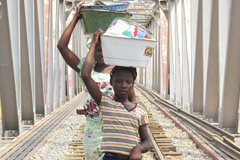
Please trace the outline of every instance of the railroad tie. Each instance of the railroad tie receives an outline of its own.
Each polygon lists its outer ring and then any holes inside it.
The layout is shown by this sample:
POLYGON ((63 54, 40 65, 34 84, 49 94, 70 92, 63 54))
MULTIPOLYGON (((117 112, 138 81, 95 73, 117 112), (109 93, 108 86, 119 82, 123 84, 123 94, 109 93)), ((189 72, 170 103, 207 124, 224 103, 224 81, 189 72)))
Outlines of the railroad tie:
POLYGON ((78 130, 77 136, 78 134, 78 136, 72 140, 72 141, 69 145, 67 151, 68 152, 64 155, 63 160, 84 160, 85 158, 85 154, 83 145, 82 140, 83 142, 84 125, 81 125, 79 129, 78 130))
MULTIPOLYGON (((166 136, 164 131, 162 127, 156 122, 152 116, 152 114, 148 111, 147 110, 149 121, 148 127, 157 144, 161 151, 163 155, 166 159, 170 159, 174 158, 178 159, 177 157, 182 155, 182 153, 176 151, 176 146, 172 143, 172 139, 166 136)), ((144 105, 138 97, 137 98, 137 103, 145 107, 144 105)))
MULTIPOLYGON (((84 131, 84 125, 81 125, 79 129, 78 130, 78 136, 72 140, 72 141, 69 145, 67 149, 67 151, 63 158, 63 160, 84 160, 85 158, 84 148, 82 143, 83 139, 84 131)), ((143 158, 141 159, 146 160, 157 160, 157 159, 153 150, 152 149, 147 152, 142 154, 143 158)))

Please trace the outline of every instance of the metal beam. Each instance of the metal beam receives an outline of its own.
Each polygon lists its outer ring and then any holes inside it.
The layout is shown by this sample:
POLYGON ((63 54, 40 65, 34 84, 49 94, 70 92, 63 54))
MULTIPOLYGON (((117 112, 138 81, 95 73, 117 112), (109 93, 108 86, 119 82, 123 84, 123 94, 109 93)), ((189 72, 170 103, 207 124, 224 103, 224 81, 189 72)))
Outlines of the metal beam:
MULTIPOLYGON (((158 64, 157 60, 157 56, 158 52, 156 52, 157 47, 158 48, 157 44, 154 49, 153 56, 152 54, 153 62, 153 85, 154 91, 157 91, 158 89, 157 80, 158 82, 157 76, 159 73, 157 71, 157 64, 158 64)), ((157 40, 157 28, 156 24, 157 26, 156 22, 152 22, 153 24, 152 32, 154 33, 153 35, 155 40, 157 40)))
POLYGON ((130 19, 136 22, 137 23, 149 23, 149 20, 140 20, 138 19, 136 20, 130 19))
POLYGON ((33 85, 34 82, 32 76, 34 71, 29 69, 32 67, 34 68, 32 64, 30 63, 34 62, 32 53, 33 54, 34 54, 33 49, 33 33, 33 14, 28 14, 33 12, 29 9, 33 9, 33 3, 28 3, 24 0, 25 1, 20 1, 20 40, 21 52, 20 50, 21 56, 21 102, 22 102, 21 106, 22 114, 22 118, 25 122, 29 121, 29 122, 25 124, 34 124, 34 113, 35 103, 33 102, 34 98, 33 85), (31 17, 28 16, 32 15, 31 17))
POLYGON ((146 8, 142 9, 144 8, 134 9, 130 8, 129 10, 128 8, 128 12, 142 12, 151 11, 158 12, 160 11, 156 8, 148 8, 144 9, 146 8))
POLYGON ((48 19, 49 20, 48 31, 49 35, 48 36, 48 48, 47 63, 48 61, 47 67, 48 65, 47 71, 48 69, 47 76, 47 104, 48 112, 50 113, 54 110, 53 99, 53 83, 54 85, 53 78, 53 1, 49 1, 50 13, 48 19))
POLYGON ((174 28, 175 20, 175 2, 171 0, 169 0, 169 17, 168 19, 170 23, 168 24, 169 34, 168 39, 169 37, 169 59, 170 65, 169 63, 170 77, 170 90, 170 101, 174 102, 174 104, 176 99, 175 88, 175 66, 175 60, 174 56, 175 52, 175 38, 174 34, 175 32, 174 28))
MULTIPOLYGON (((60 73, 60 87, 61 85, 60 94, 60 104, 64 104, 66 101, 66 95, 65 78, 65 62, 62 57, 63 56, 59 56, 60 73)), ((66 24, 65 19, 66 21, 65 12, 65 5, 64 0, 60 0, 59 3, 59 30, 60 34, 62 34, 66 27, 66 24)))
MULTIPOLYGON (((239 18, 240 12, 239 7, 240 9, 240 1, 231 1, 230 4, 229 23, 227 43, 227 52, 225 62, 226 66, 225 66, 222 95, 222 98, 220 102, 220 113, 219 117, 220 127, 225 128, 232 128, 235 133, 238 125, 238 104, 239 100, 240 78, 240 74, 239 70, 240 66, 240 53, 239 55, 240 47, 239 43, 240 33, 240 23, 239 18)), ((222 11, 222 8, 220 8, 220 11, 222 11)))
MULTIPOLYGON (((1 72, 0 81, 0 88, 1 98, 2 114, 3 136, 13 136, 11 135, 6 135, 4 131, 11 130, 15 130, 19 134, 21 122, 19 113, 20 107, 20 90, 21 86, 19 84, 19 71, 15 68, 19 68, 19 64, 15 63, 19 61, 19 57, 14 56, 20 52, 18 51, 14 54, 13 46, 17 48, 19 46, 14 46, 11 40, 14 39, 10 25, 11 25, 11 20, 18 20, 19 18, 17 13, 19 13, 18 7, 13 12, 16 13, 16 17, 12 18, 10 14, 14 14, 11 9, 12 7, 10 1, 0 0, 1 15, 0 20, 0 35, 1 33, 0 42, 0 51, 1 55, 0 62, 0 74, 1 72)), ((18 34, 17 32, 15 39, 18 42, 18 34)), ((19 5, 17 1, 12 3, 18 6, 18 4, 19 5)), ((16 25, 18 27, 18 21, 16 25)))
POLYGON ((59 40, 60 35, 59 34, 59 27, 60 29, 59 22, 60 11, 59 5, 60 7, 59 1, 55 1, 54 7, 55 9, 55 26, 53 27, 55 32, 54 41, 54 46, 53 50, 54 58, 54 107, 56 108, 60 107, 60 75, 60 63, 59 58, 60 54, 58 49, 57 48, 57 44, 59 40))
POLYGON ((165 99, 168 99, 169 101, 170 97, 170 45, 171 45, 170 41, 171 43, 170 39, 171 37, 170 32, 171 34, 170 29, 171 21, 170 19, 171 15, 170 10, 166 15, 167 21, 168 19, 168 23, 167 36, 168 34, 167 41, 167 53, 166 68, 166 90, 165 99))
POLYGON ((191 111, 194 112, 198 112, 202 113, 203 109, 203 44, 203 34, 202 15, 202 0, 193 0, 192 3, 191 10, 192 8, 192 37, 193 35, 192 44, 192 59, 193 57, 192 64, 193 70, 192 77, 193 75, 192 84, 192 106, 191 111))
POLYGON ((141 20, 146 20, 144 21, 148 20, 149 22, 150 18, 148 17, 147 17, 143 16, 145 17, 132 18, 130 19, 134 21, 141 20))
MULTIPOLYGON (((164 79, 163 70, 163 57, 162 42, 162 26, 157 25, 157 22, 156 24, 158 36, 157 38, 158 42, 158 61, 159 65, 158 69, 159 67, 158 74, 159 72, 158 81, 158 86, 159 84, 158 88, 161 96, 164 97, 165 97, 164 90, 164 84, 163 77, 164 79)), ((161 25, 162 21, 162 17, 161 10, 158 16, 159 16, 159 22, 161 25)))
POLYGON ((175 27, 174 25, 175 33, 174 35, 175 39, 175 50, 174 54, 175 58, 175 84, 176 104, 177 105, 181 106, 182 104, 182 82, 181 65, 180 57, 181 55, 181 44, 180 46, 181 38, 181 33, 182 33, 180 29, 181 29, 181 26, 179 22, 180 19, 178 11, 179 12, 178 6, 180 0, 176 0, 175 3, 175 8, 174 6, 175 12, 175 27))
POLYGON ((43 61, 44 53, 44 46, 42 38, 44 38, 44 20, 43 22, 44 15, 44 11, 43 13, 44 7, 44 2, 40 0, 39 0, 34 3, 34 15, 35 27, 34 25, 35 31, 35 84, 36 104, 36 111, 35 109, 36 114, 40 114, 44 116, 45 116, 45 110, 44 91, 44 74, 42 74, 46 71, 42 68, 44 68, 44 59, 43 61))
POLYGON ((181 20, 182 34, 181 44, 182 46, 182 98, 183 96, 182 101, 183 109, 187 111, 190 111, 190 79, 189 70, 189 66, 188 55, 189 57, 187 42, 187 22, 185 14, 186 14, 185 9, 186 3, 185 5, 185 0, 182 0, 180 1, 181 5, 181 20))
POLYGON ((148 13, 144 13, 134 12, 129 12, 130 14, 135 15, 147 16, 151 17, 152 16, 148 13))
POLYGON ((219 33, 218 9, 219 5, 218 6, 218 1, 210 0, 207 0, 203 1, 203 8, 205 8, 205 12, 203 14, 203 19, 204 31, 203 35, 204 41, 203 45, 204 49, 203 51, 204 55, 204 101, 203 116, 213 122, 217 122, 218 118, 218 113, 219 91, 219 35, 218 37, 219 33))

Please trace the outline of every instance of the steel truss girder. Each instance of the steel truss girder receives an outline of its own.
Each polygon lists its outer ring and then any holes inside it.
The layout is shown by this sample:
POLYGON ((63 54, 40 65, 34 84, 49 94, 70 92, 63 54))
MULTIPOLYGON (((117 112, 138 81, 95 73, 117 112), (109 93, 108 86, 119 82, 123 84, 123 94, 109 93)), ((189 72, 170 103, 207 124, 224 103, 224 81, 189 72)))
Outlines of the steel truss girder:
POLYGON ((218 7, 219 9, 218 1, 210 0, 211 1, 205 0, 203 2, 203 8, 205 8, 205 12, 203 14, 203 23, 204 27, 203 40, 204 38, 203 45, 204 67, 204 98, 203 115, 206 120, 206 118, 215 123, 218 119, 218 114, 219 92, 219 36, 218 7))
POLYGON ((202 4, 202 0, 193 0, 192 3, 191 10, 192 8, 192 37, 193 35, 192 44, 192 71, 192 106, 191 111, 194 112, 198 112, 202 113, 203 109, 203 45, 202 47, 203 41, 203 34, 202 15, 202 9, 203 11, 202 4))
MULTIPOLYGON (((17 7, 18 3, 13 4, 15 3, 11 1, 0 0, 1 4, 0 31, 1 35, 0 42, 0 51, 1 55, 0 62, 0 74, 1 72, 0 81, 0 86, 2 113, 3 135, 5 135, 5 131, 9 130, 13 130, 17 132, 16 134, 20 133, 21 118, 20 113, 20 91, 21 87, 19 83, 20 79, 20 75, 19 73, 20 69, 19 58, 18 54, 19 50, 18 46, 14 46, 14 44, 17 44, 19 31, 17 27, 19 18, 17 15, 14 22, 12 18, 14 14, 10 8, 15 8, 16 16, 19 11, 17 7), (14 29, 12 26, 10 26, 14 24, 17 26, 14 29), (14 50, 13 47, 17 47, 14 50)), ((6 136, 11 136, 10 134, 6 136)))
MULTIPOLYGON (((228 23, 227 35, 226 52, 225 64, 224 75, 222 83, 221 82, 222 87, 220 101, 220 107, 219 122, 220 127, 225 128, 234 129, 231 131, 236 132, 238 125, 238 108, 239 102, 240 78, 240 74, 239 70, 240 66, 240 53, 239 55, 240 47, 239 43, 240 33, 240 23, 239 18, 240 12, 239 7, 240 9, 240 1, 233 1, 235 0, 228 2, 230 5, 230 10, 229 15, 228 13, 229 19, 224 23, 228 23)), ((221 6, 220 11, 220 13, 223 12, 224 6, 221 6)))
POLYGON ((45 103, 44 90, 45 78, 44 73, 45 69, 44 62, 45 61, 44 54, 44 32, 44 22, 43 18, 44 12, 44 2, 40 1, 42 0, 36 0, 34 4, 34 16, 35 40, 35 71, 34 69, 35 75, 35 97, 36 101, 35 102, 36 107, 35 111, 37 115, 38 114, 45 116, 46 114, 45 103))
POLYGON ((34 35, 33 18, 33 14, 29 14, 29 13, 33 13, 34 6, 33 2, 29 2, 29 3, 25 0, 24 1, 20 1, 19 6, 20 4, 20 44, 21 48, 20 52, 21 56, 20 55, 21 65, 21 106, 22 120, 26 121, 30 121, 27 123, 34 124, 35 110, 35 101, 34 103, 35 98, 34 85, 35 85, 34 81, 35 77, 33 77, 34 75, 34 68, 35 70, 34 63, 34 55, 35 53, 33 41, 34 35))

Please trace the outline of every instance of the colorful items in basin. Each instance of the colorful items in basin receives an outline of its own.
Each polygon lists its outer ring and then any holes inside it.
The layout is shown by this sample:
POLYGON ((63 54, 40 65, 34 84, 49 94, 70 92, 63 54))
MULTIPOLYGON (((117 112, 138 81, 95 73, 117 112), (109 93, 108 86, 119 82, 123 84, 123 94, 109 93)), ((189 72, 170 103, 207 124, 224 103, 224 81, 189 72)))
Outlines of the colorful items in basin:
POLYGON ((153 36, 153 35, 149 30, 142 26, 138 24, 133 21, 123 18, 115 18, 109 27, 106 32, 107 35, 117 36, 124 37, 140 39, 154 39, 153 36))

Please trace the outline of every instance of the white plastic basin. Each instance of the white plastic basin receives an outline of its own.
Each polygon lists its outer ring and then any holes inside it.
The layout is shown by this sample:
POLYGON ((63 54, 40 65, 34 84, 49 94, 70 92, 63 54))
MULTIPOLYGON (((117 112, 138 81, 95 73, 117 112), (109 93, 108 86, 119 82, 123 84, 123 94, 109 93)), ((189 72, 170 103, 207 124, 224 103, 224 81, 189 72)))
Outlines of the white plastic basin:
POLYGON ((101 37, 101 42, 104 60, 106 64, 111 65, 123 66, 130 67, 147 67, 152 55, 157 41, 156 40, 148 39, 137 39, 121 37, 112 36, 103 34, 101 37))

